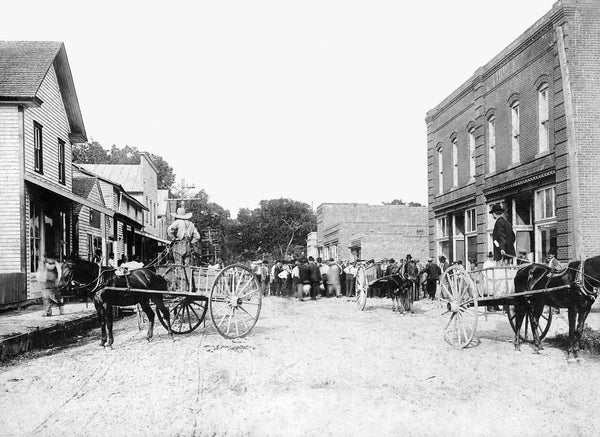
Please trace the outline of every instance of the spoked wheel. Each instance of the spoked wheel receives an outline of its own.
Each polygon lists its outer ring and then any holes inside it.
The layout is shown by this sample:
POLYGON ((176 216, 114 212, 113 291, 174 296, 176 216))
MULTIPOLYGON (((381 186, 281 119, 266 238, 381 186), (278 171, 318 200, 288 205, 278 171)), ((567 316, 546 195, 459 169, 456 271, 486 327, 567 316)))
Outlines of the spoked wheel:
POLYGON ((262 302, 262 295, 257 278, 249 268, 240 264, 234 264, 224 268, 216 277, 211 290, 209 305, 211 319, 219 334, 226 338, 236 338, 243 337, 249 334, 257 322, 260 313, 262 302))
POLYGON ((467 347, 473 340, 476 329, 478 312, 477 298, 477 293, 474 282, 466 271, 461 266, 451 266, 444 273, 441 282, 441 295, 440 299, 445 305, 445 312, 442 314, 450 314, 450 318, 444 329, 444 339, 454 347, 463 348, 467 347))
POLYGON ((355 290, 358 309, 361 311, 365 310, 367 299, 368 287, 368 283, 366 275, 366 269, 362 265, 358 267, 355 279, 355 290))
MULTIPOLYGON (((193 297, 181 297, 165 298, 164 302, 169 310, 171 329, 174 334, 185 334, 193 331, 204 321, 208 306, 208 300, 205 296, 193 297)), ((167 324, 159 310, 156 311, 160 322, 165 329, 167 329, 167 324)))
MULTIPOLYGON (((546 304, 539 319, 538 331, 540 342, 546 336, 550 328, 552 320, 552 307, 546 304)), ((520 334, 521 341, 533 341, 533 334, 529 312, 527 311, 525 314, 523 322, 521 327, 520 334)), ((507 305, 506 309, 509 322, 514 333, 516 334, 516 313, 513 305, 507 305)))

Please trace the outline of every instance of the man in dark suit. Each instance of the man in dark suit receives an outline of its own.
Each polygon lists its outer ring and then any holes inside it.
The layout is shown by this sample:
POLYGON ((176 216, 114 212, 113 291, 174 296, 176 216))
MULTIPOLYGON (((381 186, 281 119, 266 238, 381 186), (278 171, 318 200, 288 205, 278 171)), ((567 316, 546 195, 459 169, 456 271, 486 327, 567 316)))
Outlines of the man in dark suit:
POLYGON ((511 224, 503 215, 505 209, 499 204, 495 204, 490 211, 490 213, 496 221, 492 232, 494 260, 495 261, 500 264, 510 264, 515 256, 515 235, 511 224))
POLYGON ((319 292, 319 288, 321 280, 321 275, 319 266, 311 255, 308 259, 309 274, 309 278, 311 289, 310 296, 311 300, 316 300, 316 297, 319 292))

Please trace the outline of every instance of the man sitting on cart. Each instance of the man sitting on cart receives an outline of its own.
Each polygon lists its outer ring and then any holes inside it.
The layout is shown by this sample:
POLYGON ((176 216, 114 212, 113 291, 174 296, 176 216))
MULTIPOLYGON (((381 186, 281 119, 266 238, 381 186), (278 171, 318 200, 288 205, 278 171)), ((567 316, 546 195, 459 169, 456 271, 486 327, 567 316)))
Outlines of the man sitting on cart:
MULTIPOLYGON (((186 266, 183 268, 186 282, 189 286, 188 272, 190 263, 190 259, 193 249, 193 245, 200 240, 200 236, 194 224, 189 220, 192 216, 192 212, 186 213, 185 207, 179 207, 173 216, 175 220, 167 229, 168 236, 172 239, 172 251, 175 263, 186 266)), ((195 287, 192 276, 192 291, 195 291, 195 287)))

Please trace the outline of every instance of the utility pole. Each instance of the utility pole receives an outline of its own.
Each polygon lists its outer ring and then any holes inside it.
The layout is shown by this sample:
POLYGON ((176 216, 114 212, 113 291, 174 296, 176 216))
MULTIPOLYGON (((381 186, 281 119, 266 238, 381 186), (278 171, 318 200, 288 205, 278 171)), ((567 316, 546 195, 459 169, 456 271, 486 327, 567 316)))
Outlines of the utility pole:
POLYGON ((185 207, 185 197, 188 191, 189 191, 195 188, 194 184, 190 185, 186 185, 185 179, 182 178, 181 183, 181 184, 178 188, 176 185, 175 189, 177 190, 175 198, 179 200, 180 202, 180 207, 185 207))

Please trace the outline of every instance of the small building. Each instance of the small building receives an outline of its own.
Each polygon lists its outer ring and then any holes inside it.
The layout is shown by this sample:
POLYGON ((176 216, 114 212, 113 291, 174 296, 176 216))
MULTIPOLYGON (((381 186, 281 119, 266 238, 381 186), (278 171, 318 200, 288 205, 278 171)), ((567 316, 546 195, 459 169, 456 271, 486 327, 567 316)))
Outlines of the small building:
POLYGON ((148 153, 140 152, 140 164, 79 164, 80 167, 111 181, 117 181, 124 189, 127 194, 134 198, 144 207, 141 220, 142 228, 132 226, 136 235, 135 240, 136 253, 132 255, 139 256, 141 260, 148 261, 153 259, 165 248, 168 241, 159 235, 163 224, 158 219, 158 198, 157 179, 158 171, 148 153))
POLYGON ((476 258, 481 266, 487 252, 493 249, 491 235, 494 223, 489 211, 494 204, 502 205, 515 231, 517 255, 542 263, 549 252, 555 252, 562 261, 600 254, 600 195, 600 155, 598 151, 600 134, 600 2, 593 0, 562 0, 507 47, 490 60, 427 114, 427 138, 429 213, 429 253, 433 256, 445 255, 451 262, 476 258))
POLYGON ((426 224, 427 220, 427 207, 421 207, 402 205, 372 205, 361 203, 323 203, 317 209, 317 239, 316 244, 318 256, 324 259, 372 259, 379 260, 392 257, 398 259, 410 254, 415 258, 423 259, 427 256, 428 240, 426 224))
POLYGON ((91 260, 97 248, 101 250, 104 263, 108 260, 110 254, 113 253, 116 261, 124 256, 130 261, 138 256, 142 260, 142 245, 141 236, 143 229, 143 217, 147 208, 131 195, 118 183, 97 175, 78 165, 73 165, 73 190, 78 191, 80 195, 90 201, 90 206, 82 205, 74 209, 74 231, 73 251, 82 258, 91 260), (110 211, 110 215, 100 212, 97 207, 103 207, 110 211))

